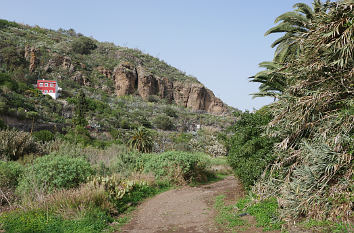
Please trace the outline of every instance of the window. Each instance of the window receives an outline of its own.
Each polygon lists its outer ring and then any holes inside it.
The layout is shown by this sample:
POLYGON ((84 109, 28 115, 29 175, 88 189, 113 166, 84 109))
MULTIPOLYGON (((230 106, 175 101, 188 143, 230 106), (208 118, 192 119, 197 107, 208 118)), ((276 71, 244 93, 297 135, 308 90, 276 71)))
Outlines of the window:
POLYGON ((48 87, 48 83, 45 83, 45 87, 48 87))
POLYGON ((53 93, 53 90, 49 90, 49 93, 53 93))
POLYGON ((48 90, 43 91, 46 93, 48 93, 48 90))
POLYGON ((51 82, 50 87, 54 87, 54 84, 52 83, 51 82))
POLYGON ((42 87, 43 87, 43 83, 39 83, 39 86, 42 87))

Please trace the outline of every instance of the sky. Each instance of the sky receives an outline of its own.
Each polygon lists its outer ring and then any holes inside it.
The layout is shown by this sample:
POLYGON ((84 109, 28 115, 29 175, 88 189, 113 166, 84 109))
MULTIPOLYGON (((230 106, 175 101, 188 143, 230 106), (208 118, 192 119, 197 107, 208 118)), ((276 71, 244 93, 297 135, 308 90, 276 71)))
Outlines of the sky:
POLYGON ((254 98, 249 94, 257 92, 259 84, 249 82, 247 78, 262 70, 258 66, 259 62, 272 60, 274 51, 269 45, 281 35, 264 36, 265 31, 274 26, 274 19, 281 14, 292 10, 295 3, 300 2, 311 4, 313 0, 260 0, 256 1, 238 0, 102 0, 63 0, 59 1, 41 0, 0 0, 0 18, 34 26, 35 25, 56 30, 60 28, 67 29, 73 28, 75 31, 102 41, 112 42, 117 45, 135 48, 158 58, 188 74, 194 76, 227 104, 241 110, 254 110, 272 102, 272 98, 254 98))

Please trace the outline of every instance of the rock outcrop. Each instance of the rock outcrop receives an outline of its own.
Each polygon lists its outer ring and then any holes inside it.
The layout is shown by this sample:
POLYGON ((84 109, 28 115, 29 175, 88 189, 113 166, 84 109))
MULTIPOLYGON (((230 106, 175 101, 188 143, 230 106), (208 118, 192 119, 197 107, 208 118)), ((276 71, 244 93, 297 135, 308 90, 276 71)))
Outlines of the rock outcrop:
POLYGON ((106 68, 102 66, 98 66, 97 68, 96 66, 96 70, 107 78, 111 78, 112 74, 112 71, 108 69, 106 69, 106 68))
POLYGON ((25 55, 24 55, 26 60, 29 61, 29 70, 30 72, 34 72, 37 67, 38 61, 38 50, 34 47, 29 47, 28 44, 25 48, 25 55))
POLYGON ((116 93, 118 96, 122 96, 132 94, 135 92, 136 88, 137 78, 138 80, 136 68, 131 65, 128 63, 123 63, 114 69, 113 76, 113 77, 115 81, 115 87, 116 93))
POLYGON ((112 76, 115 82, 116 95, 121 96, 137 93, 146 101, 151 95, 157 95, 159 97, 196 111, 205 111, 214 114, 222 114, 228 111, 227 106, 218 98, 216 98, 212 91, 206 88, 200 83, 176 81, 172 82, 167 78, 156 77, 145 70, 140 65, 136 68, 132 65, 128 63, 123 63, 115 68, 112 76))

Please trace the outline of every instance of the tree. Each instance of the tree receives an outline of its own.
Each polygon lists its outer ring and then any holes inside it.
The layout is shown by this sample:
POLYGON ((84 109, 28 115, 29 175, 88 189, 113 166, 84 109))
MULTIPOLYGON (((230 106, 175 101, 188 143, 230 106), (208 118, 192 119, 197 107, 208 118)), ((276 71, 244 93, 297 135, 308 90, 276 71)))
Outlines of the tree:
POLYGON ((315 219, 338 221, 350 221, 353 204, 351 199, 352 195, 352 190, 354 130, 354 94, 353 77, 354 37, 353 12, 354 4, 352 0, 327 3, 323 8, 317 10, 311 20, 308 32, 304 32, 302 36, 296 41, 301 49, 299 54, 281 65, 279 69, 289 82, 277 101, 271 105, 272 112, 275 117, 270 123, 267 130, 268 134, 277 136, 281 140, 274 152, 277 158, 267 171, 269 175, 257 183, 257 191, 260 196, 277 196, 281 207, 281 215, 286 219, 307 217, 315 219))
POLYGON ((285 75, 281 73, 280 68, 282 63, 286 63, 293 60, 299 56, 302 49, 299 43, 306 33, 314 27, 312 23, 317 12, 323 12, 326 8, 326 4, 324 4, 319 0, 314 0, 313 5, 313 9, 305 3, 298 3, 293 6, 296 10, 282 14, 275 19, 275 23, 279 23, 279 24, 269 29, 265 34, 265 36, 275 33, 286 33, 271 44, 271 47, 276 49, 273 60, 272 62, 263 62, 258 65, 267 69, 258 73, 255 76, 249 77, 250 81, 261 83, 258 93, 251 94, 255 97, 261 97, 268 96, 276 98, 283 92, 285 88, 291 80, 287 80, 285 75))
POLYGON ((85 113, 87 112, 88 108, 88 103, 86 99, 85 94, 81 89, 80 91, 77 97, 76 96, 75 116, 74 121, 75 125, 85 127, 87 124, 87 122, 85 118, 85 113))
POLYGON ((129 141, 129 144, 131 148, 136 149, 141 152, 146 153, 151 152, 153 147, 153 141, 152 134, 149 130, 144 127, 139 127, 138 129, 134 130, 132 135, 129 141))
POLYGON ((82 36, 77 39, 73 41, 72 46, 72 48, 73 52, 81 54, 90 54, 92 50, 96 49, 97 47, 97 46, 93 40, 87 37, 82 36))
POLYGON ((268 96, 276 98, 280 95, 281 95, 287 85, 285 77, 278 71, 281 66, 281 65, 275 62, 263 62, 258 65, 261 67, 266 68, 266 70, 260 72, 255 75, 256 76, 249 77, 251 83, 252 82, 256 82, 261 83, 260 87, 259 88, 259 92, 255 93, 252 93, 253 97, 261 97, 268 96))
POLYGON ((265 36, 275 33, 286 33, 271 44, 271 48, 277 47, 275 52, 274 61, 282 63, 286 61, 299 55, 301 48, 298 43, 300 38, 307 32, 310 30, 313 25, 311 22, 313 21, 315 13, 324 9, 324 5, 322 4, 320 0, 315 0, 313 4, 313 9, 305 3, 298 3, 293 6, 294 10, 283 14, 279 16, 275 19, 275 23, 280 23, 274 27, 270 28, 265 34, 265 36))

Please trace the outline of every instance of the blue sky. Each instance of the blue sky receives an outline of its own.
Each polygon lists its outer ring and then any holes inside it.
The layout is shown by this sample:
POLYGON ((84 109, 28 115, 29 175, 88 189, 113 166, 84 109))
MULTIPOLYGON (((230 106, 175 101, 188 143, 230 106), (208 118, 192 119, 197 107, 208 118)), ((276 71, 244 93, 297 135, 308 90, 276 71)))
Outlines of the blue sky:
POLYGON ((282 13, 292 10, 295 3, 300 2, 311 4, 312 0, 260 0, 256 1, 236 0, 105 0, 98 1, 90 0, 63 0, 59 1, 37 0, 1 0, 1 10, 0 17, 11 21, 53 29, 70 28, 87 36, 91 36, 100 41, 106 41, 113 42, 118 45, 136 48, 159 58, 187 73, 196 77, 226 103, 241 110, 259 108, 273 100, 269 98, 253 98, 249 95, 257 91, 258 84, 248 82, 248 77, 260 71, 257 64, 263 61, 272 59, 274 51, 269 45, 279 36, 275 35, 264 37, 264 32, 274 25, 274 19, 282 13))

